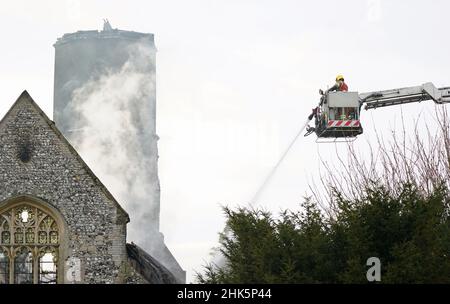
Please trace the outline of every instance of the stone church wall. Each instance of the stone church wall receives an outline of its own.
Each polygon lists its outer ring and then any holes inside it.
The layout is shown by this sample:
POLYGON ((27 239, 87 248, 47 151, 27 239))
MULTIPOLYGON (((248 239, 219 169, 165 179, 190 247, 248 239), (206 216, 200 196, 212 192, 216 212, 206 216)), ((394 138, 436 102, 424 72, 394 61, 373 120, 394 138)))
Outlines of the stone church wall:
POLYGON ((132 270, 126 271, 129 266, 126 250, 126 224, 129 220, 128 216, 96 178, 90 173, 90 169, 79 159, 72 147, 67 145, 61 134, 57 132, 51 121, 46 119, 30 98, 22 95, 0 124, 0 206, 7 204, 10 199, 21 196, 36 198, 53 207, 59 212, 65 224, 65 234, 61 239, 61 248, 64 261, 58 262, 58 267, 63 267, 64 278, 58 278, 59 283, 122 283, 130 280, 134 282, 146 282, 132 270))

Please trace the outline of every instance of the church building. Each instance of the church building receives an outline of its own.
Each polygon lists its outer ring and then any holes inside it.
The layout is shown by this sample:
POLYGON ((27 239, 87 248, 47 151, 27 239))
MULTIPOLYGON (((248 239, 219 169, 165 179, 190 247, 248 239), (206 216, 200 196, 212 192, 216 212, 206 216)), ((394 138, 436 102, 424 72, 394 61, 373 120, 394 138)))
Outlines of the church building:
POLYGON ((131 218, 91 170, 56 126, 30 97, 25 90, 0 122, 0 284, 111 283, 175 283, 179 282, 171 272, 137 245, 126 243, 127 225, 131 218))

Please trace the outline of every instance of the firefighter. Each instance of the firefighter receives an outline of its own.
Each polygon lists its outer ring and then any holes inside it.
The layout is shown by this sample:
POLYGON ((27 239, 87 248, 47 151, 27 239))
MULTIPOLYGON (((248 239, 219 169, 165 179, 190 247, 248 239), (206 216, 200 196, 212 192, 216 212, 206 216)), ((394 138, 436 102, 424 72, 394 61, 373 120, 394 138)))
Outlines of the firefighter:
POLYGON ((344 80, 344 79, 343 75, 338 75, 336 78, 336 84, 325 92, 328 92, 333 91, 337 91, 348 92, 348 87, 344 80))
MULTIPOLYGON (((336 77, 336 81, 335 85, 324 92, 321 88, 319 91, 320 95, 324 95, 331 91, 337 91, 348 92, 348 87, 344 80, 344 79, 343 75, 339 75, 336 77)), ((321 100, 320 105, 322 105, 324 100, 324 97, 322 96, 321 100)))
MULTIPOLYGON (((320 94, 323 95, 327 94, 329 92, 333 91, 348 92, 348 87, 344 80, 344 79, 343 75, 338 75, 335 80, 337 80, 336 81, 335 85, 324 92, 320 89, 320 94)), ((341 120, 345 120, 349 118, 348 117, 345 113, 349 113, 350 109, 344 108, 337 108, 336 118, 341 120)), ((323 102, 324 96, 322 96, 321 101, 321 105, 323 102)))
POLYGON ((344 80, 344 79, 343 75, 338 75, 336 78, 336 82, 334 86, 325 91, 325 93, 321 88, 319 91, 320 94, 323 95, 331 91, 337 91, 348 92, 348 87, 344 80))

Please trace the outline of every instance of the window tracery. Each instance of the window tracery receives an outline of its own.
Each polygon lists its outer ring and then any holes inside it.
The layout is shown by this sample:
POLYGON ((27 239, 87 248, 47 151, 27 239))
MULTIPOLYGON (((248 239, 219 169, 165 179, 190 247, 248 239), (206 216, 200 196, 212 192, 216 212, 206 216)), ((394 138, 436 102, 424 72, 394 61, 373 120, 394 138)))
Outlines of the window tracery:
POLYGON ((46 284, 57 283, 58 249, 59 251, 60 233, 55 218, 48 213, 36 206, 26 203, 21 203, 10 208, 0 213, 0 284, 6 284, 10 283, 23 284, 37 283, 46 284))

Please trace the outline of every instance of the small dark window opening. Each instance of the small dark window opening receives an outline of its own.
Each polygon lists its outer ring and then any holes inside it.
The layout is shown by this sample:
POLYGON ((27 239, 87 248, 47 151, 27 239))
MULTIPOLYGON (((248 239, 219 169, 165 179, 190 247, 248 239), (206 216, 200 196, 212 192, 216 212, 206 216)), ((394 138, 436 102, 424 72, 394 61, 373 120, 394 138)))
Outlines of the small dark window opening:
POLYGON ((18 156, 22 162, 29 162, 31 158, 31 145, 28 143, 21 143, 19 146, 18 156))

